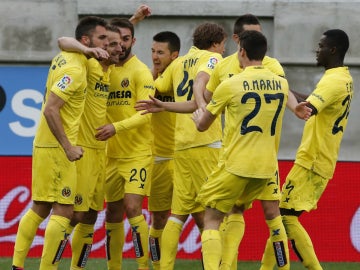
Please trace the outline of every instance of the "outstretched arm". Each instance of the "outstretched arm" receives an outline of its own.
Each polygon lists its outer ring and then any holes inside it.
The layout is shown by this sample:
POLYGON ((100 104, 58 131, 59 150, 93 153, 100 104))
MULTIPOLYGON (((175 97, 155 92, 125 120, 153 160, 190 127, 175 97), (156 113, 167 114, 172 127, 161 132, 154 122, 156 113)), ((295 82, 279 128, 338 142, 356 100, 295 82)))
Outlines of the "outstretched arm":
POLYGON ((205 131, 209 128, 216 118, 216 115, 211 114, 207 109, 199 108, 193 113, 192 118, 196 126, 197 130, 201 132, 205 131))
POLYGON ((77 52, 82 53, 88 56, 89 57, 93 57, 100 60, 101 59, 107 59, 109 56, 107 51, 99 47, 93 48, 88 47, 81 43, 77 40, 75 38, 69 37, 62 37, 58 38, 58 45, 61 50, 72 52, 77 52))
POLYGON ((286 105, 288 109, 289 109, 299 118, 305 120, 305 121, 309 119, 312 114, 313 109, 311 108, 310 103, 306 102, 300 102, 299 104, 295 96, 292 91, 289 91, 288 100, 286 105))
POLYGON ((306 101, 305 101, 297 104, 295 108, 294 113, 297 117, 306 121, 307 120, 314 114, 313 112, 315 110, 310 107, 312 107, 310 103, 306 101))
POLYGON ((97 128, 97 133, 95 134, 95 138, 100 141, 104 141, 115 135, 117 133, 121 131, 128 130, 135 128, 139 128, 145 124, 150 122, 151 116, 149 115, 142 115, 138 112, 130 117, 120 121, 104 125, 97 128))
POLYGON ((308 96, 308 95, 297 92, 298 91, 291 90, 291 91, 295 97, 298 102, 302 102, 306 100, 308 96))
POLYGON ((165 111, 179 113, 191 113, 195 111, 197 107, 197 106, 194 100, 183 102, 164 102, 159 100, 152 96, 149 96, 150 100, 139 100, 135 106, 136 111, 144 111, 140 114, 155 113, 165 111))

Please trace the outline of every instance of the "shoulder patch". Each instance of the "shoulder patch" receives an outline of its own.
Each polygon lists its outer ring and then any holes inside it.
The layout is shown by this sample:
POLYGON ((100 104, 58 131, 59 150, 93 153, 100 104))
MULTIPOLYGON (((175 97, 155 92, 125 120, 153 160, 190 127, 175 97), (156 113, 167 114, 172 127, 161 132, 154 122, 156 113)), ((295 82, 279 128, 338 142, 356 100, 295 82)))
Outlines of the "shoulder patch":
POLYGON ((56 85, 61 91, 63 91, 71 84, 73 80, 72 79, 69 75, 64 75, 59 81, 56 85))
POLYGON ((215 57, 211 57, 208 62, 207 67, 211 69, 214 69, 215 65, 218 63, 218 59, 215 57))

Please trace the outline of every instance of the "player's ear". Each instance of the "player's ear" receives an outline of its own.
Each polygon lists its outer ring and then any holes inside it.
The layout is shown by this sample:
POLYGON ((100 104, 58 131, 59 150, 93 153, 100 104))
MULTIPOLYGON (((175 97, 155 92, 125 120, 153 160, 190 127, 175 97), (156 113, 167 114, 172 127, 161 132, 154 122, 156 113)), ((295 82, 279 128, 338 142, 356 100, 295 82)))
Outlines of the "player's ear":
POLYGON ((336 54, 337 52, 337 47, 335 46, 331 48, 330 49, 330 53, 332 54, 336 54))
POLYGON ((81 43, 87 46, 91 45, 90 44, 90 38, 87 36, 82 36, 80 40, 81 43))
POLYGON ((242 47, 240 47, 239 50, 240 55, 243 57, 246 55, 246 50, 242 47))
POLYGON ((239 36, 237 34, 233 34, 232 37, 233 41, 237 44, 239 44, 240 40, 239 42, 239 36))
POLYGON ((179 54, 179 51, 175 51, 171 53, 171 59, 173 60, 177 58, 179 54))

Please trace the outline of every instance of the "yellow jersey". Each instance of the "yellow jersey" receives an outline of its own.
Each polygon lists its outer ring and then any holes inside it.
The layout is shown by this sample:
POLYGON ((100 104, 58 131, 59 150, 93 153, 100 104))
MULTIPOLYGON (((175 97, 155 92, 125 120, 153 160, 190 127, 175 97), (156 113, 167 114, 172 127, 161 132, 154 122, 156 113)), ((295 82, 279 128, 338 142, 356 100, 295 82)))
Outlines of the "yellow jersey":
POLYGON ((60 116, 65 133, 71 144, 75 145, 77 141, 80 119, 83 111, 85 99, 87 82, 86 78, 87 70, 87 59, 83 54, 63 51, 56 56, 52 60, 47 79, 46 86, 46 91, 41 111, 40 121, 34 140, 34 146, 39 147, 60 147, 59 143, 51 131, 48 125, 43 113, 49 93, 52 92, 64 101, 65 103, 60 110, 60 116))
POLYGON ((110 138, 107 143, 107 156, 114 158, 132 158, 147 155, 152 155, 152 151, 153 135, 151 127, 151 114, 141 115, 141 112, 137 112, 134 107, 137 100, 149 99, 149 95, 154 95, 154 83, 152 75, 147 66, 134 55, 122 66, 115 66, 110 75, 110 88, 107 106, 107 119, 109 123, 113 123, 116 130, 116 135, 110 138))
POLYGON ((207 110, 214 115, 219 115, 226 108, 227 112, 225 120, 224 144, 227 146, 224 150, 222 159, 225 164, 225 169, 229 172, 239 176, 255 178, 272 178, 277 168, 277 155, 280 141, 283 115, 288 97, 289 86, 286 79, 276 75, 262 66, 249 66, 242 72, 221 83, 216 89, 210 102, 207 106, 207 110))
MULTIPOLYGON (((175 101, 178 102, 193 100, 193 84, 196 77, 199 72, 205 72, 210 75, 216 65, 222 58, 220 54, 204 50, 200 50, 196 47, 192 46, 188 53, 172 62, 160 77, 156 79, 155 84, 156 89, 161 93, 172 90, 174 93, 175 101)), ((210 144, 221 140, 222 133, 221 128, 221 121, 220 116, 207 132, 198 132, 191 118, 191 114, 176 114, 175 137, 175 150, 181 150, 210 144)))
MULTIPOLYGON (((243 71, 240 64, 238 56, 238 51, 220 61, 216 66, 212 74, 206 87, 208 91, 213 92, 220 83, 226 79, 230 78, 230 77, 243 71)), ((269 57, 270 56, 265 56, 262 62, 262 65, 267 68, 274 73, 279 76, 285 77, 285 73, 281 65, 277 59, 269 57)))
POLYGON ((87 87, 87 92, 85 102, 84 111, 81 118, 80 124, 77 144, 83 146, 92 148, 105 149, 105 142, 96 140, 95 138, 96 128, 106 124, 106 105, 109 94, 110 80, 109 76, 111 71, 114 66, 113 65, 108 68, 106 72, 104 72, 102 67, 98 60, 92 58, 88 60, 87 87))
POLYGON ((353 80, 348 67, 339 67, 326 70, 325 73, 318 83, 315 89, 307 99, 317 110, 317 114, 312 116, 305 124, 302 139, 296 155, 295 163, 313 171, 323 177, 329 179, 333 177, 339 150, 342 138, 347 125, 351 102, 353 95, 353 80))

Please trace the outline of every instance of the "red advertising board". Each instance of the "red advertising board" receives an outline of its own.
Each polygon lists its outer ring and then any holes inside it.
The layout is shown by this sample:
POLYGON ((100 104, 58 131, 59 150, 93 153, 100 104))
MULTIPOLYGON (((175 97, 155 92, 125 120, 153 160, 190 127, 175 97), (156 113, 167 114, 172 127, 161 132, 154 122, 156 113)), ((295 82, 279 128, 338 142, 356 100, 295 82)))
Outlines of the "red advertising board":
MULTIPOLYGON (((360 261, 360 162, 338 162, 335 174, 318 205, 318 209, 310 213, 306 213, 300 218, 304 226, 308 231, 311 237, 320 261, 360 261)), ((0 157, 0 179, 1 183, 0 190, 0 256, 6 256, 11 257, 19 220, 31 205, 31 157, 0 157)), ((261 260, 263 249, 269 233, 265 223, 259 202, 255 202, 253 208, 245 213, 246 228, 244 237, 239 250, 239 260, 261 260)), ((180 238, 178 257, 193 259, 200 258, 200 249, 201 245, 199 233, 192 219, 189 219, 180 238)), ((91 257, 105 257, 104 241, 105 237, 104 224, 104 211, 99 214, 96 225, 95 240, 91 257)), ((30 251, 29 256, 38 258, 41 254, 44 232, 46 225, 47 220, 41 224, 30 251)), ((134 257, 132 246, 129 224, 126 222, 125 228, 126 232, 126 239, 124 247, 124 257, 134 257)), ((280 175, 283 180, 292 166, 292 161, 280 161, 280 175)), ((145 203, 143 212, 148 222, 149 215, 145 203)), ((70 256, 70 247, 65 251, 65 256, 70 256)), ((293 252, 291 258, 296 259, 293 252)))

